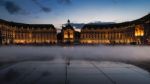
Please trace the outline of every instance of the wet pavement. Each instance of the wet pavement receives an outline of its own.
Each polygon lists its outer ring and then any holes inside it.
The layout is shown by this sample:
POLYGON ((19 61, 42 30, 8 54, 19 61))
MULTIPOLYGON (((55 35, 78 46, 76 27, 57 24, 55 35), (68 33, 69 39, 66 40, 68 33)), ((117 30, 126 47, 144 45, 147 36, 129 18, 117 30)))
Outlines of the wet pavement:
POLYGON ((100 62, 91 61, 79 60, 74 60, 56 59, 52 61, 37 61, 23 62, 17 63, 6 68, 0 70, 0 84, 150 84, 150 74, 146 71, 139 68, 135 66, 127 64, 116 62, 110 62, 106 61, 100 62))

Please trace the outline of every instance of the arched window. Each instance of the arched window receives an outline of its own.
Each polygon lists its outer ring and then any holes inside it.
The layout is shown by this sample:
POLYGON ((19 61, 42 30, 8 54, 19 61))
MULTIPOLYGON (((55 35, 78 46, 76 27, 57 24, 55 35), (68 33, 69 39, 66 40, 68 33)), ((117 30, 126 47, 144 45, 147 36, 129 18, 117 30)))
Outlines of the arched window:
POLYGON ((137 25, 135 28, 135 36, 144 36, 144 27, 141 25, 137 25))

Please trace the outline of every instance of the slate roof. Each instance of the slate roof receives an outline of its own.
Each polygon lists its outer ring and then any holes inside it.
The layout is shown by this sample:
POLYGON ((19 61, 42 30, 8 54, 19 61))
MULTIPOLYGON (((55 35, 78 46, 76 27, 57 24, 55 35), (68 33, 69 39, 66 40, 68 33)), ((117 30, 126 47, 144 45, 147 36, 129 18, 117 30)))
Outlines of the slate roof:
POLYGON ((19 28, 23 27, 24 28, 43 28, 50 29, 48 28, 55 29, 54 25, 50 24, 27 24, 21 23, 11 22, 0 19, 0 23, 2 24, 6 24, 13 27, 17 26, 19 28))
POLYGON ((85 28, 92 29, 103 29, 106 28, 104 29, 111 28, 115 28, 113 27, 118 28, 122 28, 124 26, 129 26, 133 24, 142 24, 146 22, 146 21, 150 21, 150 14, 147 15, 139 19, 132 21, 125 22, 121 23, 117 23, 107 24, 88 24, 84 25, 82 29, 87 29, 85 28))

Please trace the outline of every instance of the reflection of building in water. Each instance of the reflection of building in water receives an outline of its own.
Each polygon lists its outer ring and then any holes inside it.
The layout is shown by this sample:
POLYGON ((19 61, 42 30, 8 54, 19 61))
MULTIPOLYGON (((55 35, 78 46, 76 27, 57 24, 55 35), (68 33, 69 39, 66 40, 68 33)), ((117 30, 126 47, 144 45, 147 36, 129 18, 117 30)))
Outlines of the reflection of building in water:
POLYGON ((57 33, 56 30, 53 25, 47 25, 31 24, 23 24, 10 22, 4 21, 1 20, 0 23, 0 32, 1 36, 0 34, 1 42, 3 44, 55 44, 57 41, 57 36, 56 38, 57 33))
POLYGON ((99 25, 92 24, 88 24, 84 26, 81 30, 81 35, 80 40, 81 44, 133 44, 131 43, 138 44, 148 44, 146 43, 150 42, 150 14, 142 18, 131 22, 127 22, 116 24, 99 25))
POLYGON ((103 25, 99 24, 90 24, 84 25, 84 26, 81 30, 81 32, 77 32, 71 25, 70 21, 68 19, 68 23, 64 26, 62 28, 61 32, 57 34, 57 32, 53 25, 49 25, 29 24, 23 24, 10 22, 2 20, 0 20, 0 44, 55 44, 55 43, 72 44, 78 43, 85 44, 149 44, 150 42, 150 14, 149 14, 144 17, 140 19, 134 21, 115 24, 107 24, 103 25))

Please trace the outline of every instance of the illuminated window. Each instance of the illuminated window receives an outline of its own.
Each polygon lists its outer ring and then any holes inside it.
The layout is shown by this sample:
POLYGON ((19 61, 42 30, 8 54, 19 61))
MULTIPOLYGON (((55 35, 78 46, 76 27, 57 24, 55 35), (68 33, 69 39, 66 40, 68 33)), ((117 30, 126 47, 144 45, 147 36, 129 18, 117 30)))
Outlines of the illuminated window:
POLYGON ((70 38, 73 38, 73 35, 70 35, 70 38))
POLYGON ((68 33, 66 31, 64 34, 64 38, 68 38, 68 33))
POLYGON ((135 28, 135 36, 144 36, 144 30, 143 26, 139 25, 138 24, 135 28))
POLYGON ((70 37, 69 35, 70 38, 74 38, 73 34, 74 33, 70 31, 69 33, 70 37))

